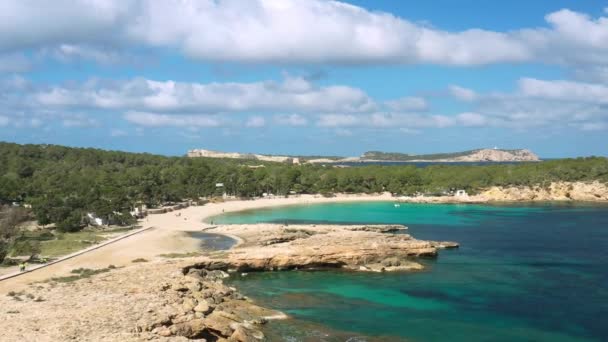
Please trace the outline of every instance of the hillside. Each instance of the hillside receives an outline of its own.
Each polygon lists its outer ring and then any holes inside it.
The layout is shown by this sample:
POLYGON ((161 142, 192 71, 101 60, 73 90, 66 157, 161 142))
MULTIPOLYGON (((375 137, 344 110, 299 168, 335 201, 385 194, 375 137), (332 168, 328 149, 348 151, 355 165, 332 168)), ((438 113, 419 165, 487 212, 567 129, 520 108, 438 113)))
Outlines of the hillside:
POLYGON ((525 149, 504 150, 500 149, 478 149, 461 152, 418 155, 398 153, 388 153, 376 151, 372 151, 364 153, 359 160, 364 161, 400 161, 423 162, 482 162, 486 161, 491 162, 508 162, 531 161, 540 161, 539 157, 529 150, 525 149))
POLYGON ((249 153, 223 152, 200 149, 189 150, 187 156, 193 158, 198 157, 228 159, 240 159, 299 164, 301 163, 324 164, 354 162, 389 161, 414 162, 509 162, 540 161, 539 157, 529 150, 525 149, 503 150, 505 149, 478 149, 460 152, 428 154, 421 155, 375 151, 366 152, 360 157, 311 156, 289 156, 254 154, 249 153))
POLYGON ((187 156, 191 158, 202 157, 208 158, 231 159, 246 159, 273 162, 299 163, 299 157, 283 156, 277 156, 257 154, 246 153, 228 152, 223 152, 201 149, 194 149, 188 151, 187 156))

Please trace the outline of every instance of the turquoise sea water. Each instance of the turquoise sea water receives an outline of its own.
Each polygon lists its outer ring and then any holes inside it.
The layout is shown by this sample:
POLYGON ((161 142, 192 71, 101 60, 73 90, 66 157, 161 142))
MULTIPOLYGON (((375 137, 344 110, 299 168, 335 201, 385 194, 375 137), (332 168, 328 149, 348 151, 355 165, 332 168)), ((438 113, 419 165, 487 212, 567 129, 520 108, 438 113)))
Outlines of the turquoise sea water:
POLYGON ((298 271, 250 274, 245 277, 235 277, 231 281, 242 292, 264 305, 279 309, 291 315, 293 320, 269 323, 266 332, 271 341, 540 341, 608 341, 608 206, 579 204, 472 205, 402 204, 397 208, 390 202, 331 204, 285 207, 244 212, 213 218, 219 223, 281 222, 296 223, 398 223, 408 225, 410 234, 421 239, 460 241, 461 249, 442 251, 438 259, 422 261, 428 266, 423 272, 376 274, 335 271, 303 272, 298 271))

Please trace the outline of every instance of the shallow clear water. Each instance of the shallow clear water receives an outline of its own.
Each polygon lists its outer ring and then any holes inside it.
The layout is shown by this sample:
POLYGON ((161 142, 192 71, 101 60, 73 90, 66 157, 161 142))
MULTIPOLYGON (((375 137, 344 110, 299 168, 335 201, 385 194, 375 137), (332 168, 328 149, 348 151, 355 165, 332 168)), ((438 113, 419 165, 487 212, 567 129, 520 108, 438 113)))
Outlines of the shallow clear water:
POLYGON ((213 218, 218 223, 281 222, 398 223, 408 225, 410 234, 420 239, 453 240, 461 243, 461 249, 442 251, 438 259, 423 261, 428 267, 423 271, 414 273, 376 274, 333 271, 315 272, 283 272, 251 274, 230 280, 243 292, 262 304, 285 311, 295 319, 268 324, 267 334, 273 340, 300 341, 377 341, 608 341, 608 206, 560 204, 555 203, 516 205, 462 205, 402 204, 399 208, 388 202, 376 202, 282 207, 227 215, 213 218))

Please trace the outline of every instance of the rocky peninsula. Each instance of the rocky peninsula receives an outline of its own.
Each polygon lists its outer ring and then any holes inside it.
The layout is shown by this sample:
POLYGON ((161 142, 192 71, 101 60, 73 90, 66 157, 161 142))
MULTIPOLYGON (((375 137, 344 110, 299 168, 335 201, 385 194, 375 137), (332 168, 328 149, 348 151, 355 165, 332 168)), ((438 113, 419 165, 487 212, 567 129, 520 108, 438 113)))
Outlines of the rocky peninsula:
POLYGON ((172 260, 161 259, 120 267, 111 267, 100 270, 88 270, 87 276, 57 277, 41 282, 37 282, 18 292, 13 291, 0 298, 0 305, 6 318, 3 325, 5 341, 42 340, 60 341, 77 339, 85 336, 92 341, 133 341, 154 340, 259 341, 264 339, 262 325, 270 319, 287 319, 283 313, 258 306, 235 289, 224 284, 222 280, 230 274, 241 277, 246 272, 304 269, 338 268, 353 271, 410 271, 424 268, 416 259, 422 257, 437 257, 438 249, 459 247, 457 243, 418 240, 405 233, 406 227, 397 225, 295 225, 257 224, 208 227, 206 231, 228 235, 238 240, 238 244, 229 250, 208 252, 201 256, 172 260))
POLYGON ((402 271, 422 269, 422 265, 411 259, 421 257, 436 257, 439 248, 453 248, 459 245, 454 242, 442 242, 418 240, 402 232, 408 228, 397 225, 298 225, 255 224, 257 225, 229 225, 208 229, 207 231, 237 237, 241 242, 226 255, 222 253, 220 258, 211 255, 210 259, 201 262, 198 267, 207 269, 243 272, 303 269, 338 268, 361 271, 402 271))

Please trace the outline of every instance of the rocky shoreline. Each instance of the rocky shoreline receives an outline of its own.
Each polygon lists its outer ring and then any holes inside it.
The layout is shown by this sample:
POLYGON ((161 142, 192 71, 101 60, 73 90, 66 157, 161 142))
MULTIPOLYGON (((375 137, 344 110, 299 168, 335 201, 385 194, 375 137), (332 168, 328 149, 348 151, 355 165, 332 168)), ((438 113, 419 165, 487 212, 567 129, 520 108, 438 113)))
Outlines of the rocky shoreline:
POLYGON ((597 181, 593 182, 553 182, 544 186, 539 185, 531 186, 515 186, 501 187, 495 186, 484 189, 475 195, 457 196, 406 196, 396 197, 395 200, 399 202, 422 203, 501 203, 534 202, 547 202, 551 201, 568 202, 591 202, 596 203, 608 202, 608 184, 597 181))
POLYGON ((211 228, 205 231, 239 237, 240 243, 227 255, 221 253, 217 256, 211 253, 208 258, 197 265, 201 268, 234 272, 269 271, 280 270, 337 268, 361 271, 402 271, 422 269, 422 265, 412 260, 419 257, 436 257, 440 248, 455 248, 459 245, 454 242, 444 242, 417 240, 408 234, 394 232, 406 230, 405 226, 397 225, 305 225, 255 224, 257 225, 228 225, 211 228))
POLYGON ((400 271, 419 270, 423 266, 414 260, 421 257, 437 257, 438 249, 459 247, 457 243, 418 240, 402 232, 407 227, 395 225, 356 225, 348 226, 326 225, 283 225, 259 224, 212 227, 206 231, 238 237, 240 243, 229 250, 210 252, 201 257, 149 262, 116 268, 112 267, 82 279, 59 278, 30 285, 27 290, 0 297, 0 307, 6 317, 3 327, 4 341, 42 340, 59 341, 82 339, 85 335, 91 341, 199 340, 204 341, 261 341, 265 339, 262 327, 270 319, 287 319, 283 313, 259 306, 222 281, 231 273, 299 269, 337 268, 355 271, 400 271))

